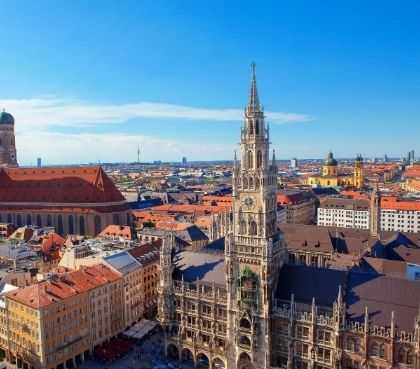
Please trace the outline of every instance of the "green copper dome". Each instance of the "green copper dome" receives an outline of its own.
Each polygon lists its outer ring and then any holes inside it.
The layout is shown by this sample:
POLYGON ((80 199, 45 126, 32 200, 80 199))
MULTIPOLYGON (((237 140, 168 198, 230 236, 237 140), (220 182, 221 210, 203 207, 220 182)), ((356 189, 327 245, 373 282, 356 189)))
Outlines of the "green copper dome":
POLYGON ((0 124, 14 125, 14 117, 10 114, 3 110, 0 114, 0 124))
POLYGON ((325 165, 336 166, 338 165, 337 160, 333 157, 333 153, 331 152, 329 152, 329 153, 326 160, 325 161, 325 165))

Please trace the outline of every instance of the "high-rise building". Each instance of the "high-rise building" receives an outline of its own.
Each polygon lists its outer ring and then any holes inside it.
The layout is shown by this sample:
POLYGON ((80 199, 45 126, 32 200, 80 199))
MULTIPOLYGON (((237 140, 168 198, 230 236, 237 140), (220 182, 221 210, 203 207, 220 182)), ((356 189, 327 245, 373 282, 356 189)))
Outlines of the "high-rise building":
POLYGON ((187 159, 184 155, 184 157, 182 157, 182 163, 183 165, 187 165, 187 159))
POLYGON ((41 168, 42 164, 42 159, 41 158, 37 158, 37 167, 40 168, 41 168))
POLYGON ((291 158, 290 164, 290 168, 293 169, 293 170, 298 168, 298 160, 297 158, 293 158, 292 160, 291 158))
POLYGON ((18 166, 17 162, 15 142, 14 122, 14 117, 10 114, 3 110, 0 114, 0 166, 14 167, 18 166))

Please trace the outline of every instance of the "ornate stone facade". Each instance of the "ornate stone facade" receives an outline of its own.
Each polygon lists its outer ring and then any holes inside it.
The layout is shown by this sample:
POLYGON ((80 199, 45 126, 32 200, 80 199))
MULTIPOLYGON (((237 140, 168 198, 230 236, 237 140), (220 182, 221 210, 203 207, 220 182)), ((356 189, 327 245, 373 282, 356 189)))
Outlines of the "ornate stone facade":
POLYGON ((198 368, 255 369, 282 368, 293 369, 368 369, 419 368, 419 317, 414 324, 417 303, 420 299, 420 290, 416 282, 405 281, 406 289, 413 289, 413 295, 405 305, 413 318, 411 325, 402 317, 401 323, 396 323, 393 311, 388 324, 382 320, 394 306, 399 309, 397 301, 387 300, 386 292, 379 296, 380 303, 370 301, 373 291, 393 289, 401 282, 384 278, 360 280, 360 273, 304 266, 284 265, 287 261, 286 243, 282 233, 277 228, 276 200, 277 194, 275 157, 269 161, 269 131, 264 122, 264 115, 258 98, 254 67, 253 65, 251 90, 241 134, 240 162, 235 161, 233 175, 233 207, 232 218, 224 219, 225 232, 215 229, 214 235, 227 232, 223 243, 217 240, 197 252, 177 249, 174 235, 164 239, 160 257, 161 270, 158 313, 164 334, 165 353, 170 357, 190 362, 198 368), (371 306, 372 311, 360 309, 364 304, 371 306), (414 330, 412 334, 404 333, 404 329, 414 330))

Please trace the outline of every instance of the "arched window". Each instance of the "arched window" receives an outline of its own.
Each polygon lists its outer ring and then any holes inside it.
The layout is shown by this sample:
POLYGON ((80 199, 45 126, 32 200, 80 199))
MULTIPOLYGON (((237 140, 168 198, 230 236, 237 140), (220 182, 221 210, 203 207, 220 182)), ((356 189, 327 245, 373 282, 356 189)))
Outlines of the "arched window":
POLYGON ((240 346, 242 346, 248 348, 251 346, 251 343, 249 338, 245 336, 241 336, 239 342, 240 346))
POLYGON ((257 168, 261 168, 262 166, 262 152, 259 150, 257 153, 257 168))
POLYGON ((38 227, 42 227, 42 222, 41 215, 38 214, 36 217, 36 224, 38 227))
POLYGON ((120 225, 120 218, 119 214, 113 214, 113 224, 118 225, 120 225))
POLYGON ((85 235, 85 220, 83 216, 80 216, 79 219, 79 234, 81 235, 85 235))
POLYGON ((257 136, 259 133, 259 122, 257 119, 255 122, 255 132, 257 136))
POLYGON ((7 216, 7 222, 9 223, 13 223, 12 216, 13 215, 9 214, 7 216))
POLYGON ((406 364, 411 365, 413 364, 413 354, 411 350, 409 350, 407 351, 406 360, 406 364))
POLYGON ((32 225, 32 219, 30 214, 27 214, 26 219, 26 225, 32 225))
POLYGON ((257 235, 257 225, 255 221, 253 219, 250 223, 249 228, 249 234, 252 235, 257 235))
POLYGON ((246 222, 243 220, 240 221, 239 233, 242 234, 246 234, 246 222))
POLYGON ((258 189, 260 188, 260 179, 258 176, 255 181, 255 188, 258 189))
POLYGON ((70 234, 74 234, 74 220, 73 215, 69 215, 68 220, 68 233, 70 234))
POLYGON ((371 346, 370 351, 370 355, 373 356, 378 357, 379 355, 379 346, 375 341, 371 346))
POLYGON ((251 169, 252 169, 254 165, 253 166, 254 162, 253 164, 253 157, 252 152, 250 149, 248 152, 248 159, 247 157, 248 164, 248 168, 251 169))
POLYGON ((251 176, 249 179, 249 188, 252 189, 253 187, 253 179, 251 176))
POLYGON ((102 223, 101 219, 99 215, 95 215, 94 222, 94 229, 95 235, 99 234, 101 232, 102 228, 102 223))
POLYGON ((253 129, 253 123, 251 119, 249 122, 249 134, 250 134, 252 135, 254 130, 253 129))
POLYGON ((61 213, 60 215, 58 215, 57 229, 57 233, 61 235, 63 235, 64 231, 63 226, 63 221, 61 213))
POLYGON ((244 177, 243 180, 243 189, 247 189, 248 187, 248 182, 247 178, 244 177))
POLYGON ((379 347, 379 357, 381 358, 385 358, 385 346, 384 344, 380 344, 379 347))
POLYGON ((47 217, 47 226, 52 226, 52 218, 50 214, 48 214, 47 217))
POLYGON ((240 321, 240 327, 246 329, 251 329, 251 325, 250 321, 246 318, 242 318, 240 321))
POLYGON ((404 348, 400 348, 400 350, 398 352, 398 362, 401 363, 405 363, 406 359, 406 355, 405 350, 404 348))
POLYGON ((17 217, 17 226, 20 227, 22 226, 22 218, 21 214, 18 214, 17 217))

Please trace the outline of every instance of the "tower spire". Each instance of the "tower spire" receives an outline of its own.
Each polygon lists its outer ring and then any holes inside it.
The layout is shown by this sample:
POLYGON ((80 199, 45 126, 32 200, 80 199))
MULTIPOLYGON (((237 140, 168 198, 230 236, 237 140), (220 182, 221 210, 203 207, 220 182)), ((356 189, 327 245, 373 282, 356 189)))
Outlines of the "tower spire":
POLYGON ((260 111, 260 106, 257 88, 256 77, 256 64, 253 62, 251 65, 252 78, 251 83, 251 87, 249 100, 248 107, 248 111, 254 111, 252 112, 260 111))

